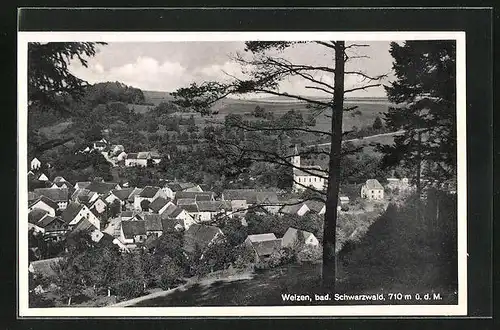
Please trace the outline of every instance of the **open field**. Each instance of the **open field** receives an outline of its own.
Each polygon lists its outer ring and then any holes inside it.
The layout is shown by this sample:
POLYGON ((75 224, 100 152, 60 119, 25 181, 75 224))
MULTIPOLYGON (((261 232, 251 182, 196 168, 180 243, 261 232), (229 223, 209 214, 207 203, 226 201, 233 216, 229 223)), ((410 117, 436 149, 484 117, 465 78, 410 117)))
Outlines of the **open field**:
POLYGON ((69 127, 73 123, 71 119, 58 123, 54 125, 43 127, 39 129, 40 133, 45 134, 49 139, 53 139, 58 138, 61 133, 69 127))

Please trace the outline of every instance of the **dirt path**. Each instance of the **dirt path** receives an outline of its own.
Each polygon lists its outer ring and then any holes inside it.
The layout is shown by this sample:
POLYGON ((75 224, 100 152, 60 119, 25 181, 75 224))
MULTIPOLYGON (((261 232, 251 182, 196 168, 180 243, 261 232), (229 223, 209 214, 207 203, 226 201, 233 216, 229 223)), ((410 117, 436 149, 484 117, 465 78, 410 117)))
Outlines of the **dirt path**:
POLYGON ((211 277, 199 279, 193 278, 188 279, 187 283, 169 290, 165 290, 138 297, 130 300, 123 301, 119 303, 107 306, 112 308, 117 307, 126 307, 134 305, 145 300, 149 300, 154 298, 166 296, 173 293, 177 290, 183 291, 187 289, 194 284, 198 284, 204 286, 210 285, 215 282, 219 281, 226 282, 230 282, 238 280, 246 279, 250 279, 253 277, 250 271, 238 274, 232 275, 222 278, 216 277, 211 277))

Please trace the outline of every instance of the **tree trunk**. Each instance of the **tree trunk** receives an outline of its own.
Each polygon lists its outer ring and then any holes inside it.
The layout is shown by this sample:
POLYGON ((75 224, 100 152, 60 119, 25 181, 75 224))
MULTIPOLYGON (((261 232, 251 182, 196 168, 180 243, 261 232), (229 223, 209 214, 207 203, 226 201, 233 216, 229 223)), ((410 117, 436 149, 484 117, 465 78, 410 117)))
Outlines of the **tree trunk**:
POLYGON ((70 306, 71 304, 71 295, 68 299, 68 301, 67 305, 70 306))
POLYGON ((332 133, 331 144, 326 204, 326 210, 324 222, 323 245, 323 259, 322 280, 323 286, 333 289, 335 288, 336 274, 336 255, 335 251, 336 241, 337 213, 337 207, 339 186, 341 146, 342 134, 342 125, 344 90, 344 71, 345 61, 344 57, 345 41, 337 41, 335 44, 335 60, 334 95, 332 109, 331 129, 332 133))
POLYGON ((418 131, 417 136, 418 137, 417 144, 417 175, 416 183, 417 189, 417 197, 418 195, 417 203, 416 216, 418 221, 422 220, 421 219, 421 197, 422 192, 421 181, 421 161, 422 163, 421 154, 421 133, 422 132, 418 131))

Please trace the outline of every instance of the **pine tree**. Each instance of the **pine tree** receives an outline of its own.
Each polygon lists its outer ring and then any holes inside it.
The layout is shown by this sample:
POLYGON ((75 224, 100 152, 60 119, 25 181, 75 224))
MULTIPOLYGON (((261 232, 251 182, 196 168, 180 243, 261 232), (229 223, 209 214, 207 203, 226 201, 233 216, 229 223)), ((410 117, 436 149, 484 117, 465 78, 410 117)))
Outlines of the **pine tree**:
POLYGON ((384 154, 383 165, 387 167, 396 167, 401 166, 413 173, 413 179, 419 195, 423 187, 423 182, 442 182, 456 177, 456 46, 455 41, 406 41, 401 45, 395 42, 391 43, 390 52, 394 59, 393 68, 397 79, 385 88, 389 99, 395 106, 390 108, 384 116, 385 124, 394 130, 404 130, 404 134, 395 137, 394 145, 378 147, 384 154))

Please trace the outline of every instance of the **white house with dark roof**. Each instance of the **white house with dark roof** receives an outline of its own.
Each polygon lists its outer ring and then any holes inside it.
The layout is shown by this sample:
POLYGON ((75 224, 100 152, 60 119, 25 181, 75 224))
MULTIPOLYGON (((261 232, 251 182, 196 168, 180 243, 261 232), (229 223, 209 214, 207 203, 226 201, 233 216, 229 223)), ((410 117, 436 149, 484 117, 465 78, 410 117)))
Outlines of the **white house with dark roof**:
POLYGON ((274 233, 266 233, 262 234, 249 235, 245 240, 244 244, 250 247, 254 251, 255 255, 255 262, 261 261, 266 259, 270 257, 274 252, 278 252, 281 248, 281 239, 277 238, 274 233))
POLYGON ((145 200, 148 200, 151 204, 156 198, 161 197, 166 197, 164 193, 159 187, 147 186, 140 192, 140 193, 134 196, 134 208, 137 210, 141 210, 141 202, 145 200))
POLYGON ((182 221, 184 228, 184 229, 188 230, 191 225, 195 223, 195 220, 191 217, 187 211, 175 205, 169 205, 166 209, 161 215, 162 219, 171 219, 178 220, 182 221))
POLYGON ((74 186, 75 190, 87 188, 86 187, 92 182, 88 181, 84 181, 86 182, 76 182, 76 184, 74 186))
POLYGON ((41 188, 36 188, 38 189, 34 189, 34 193, 38 195, 39 196, 44 196, 50 199, 56 203, 57 203, 58 207, 59 210, 63 210, 67 207, 69 198, 69 193, 68 189, 62 188, 63 189, 41 188))
POLYGON ((40 196, 34 201, 30 203, 28 207, 28 211, 30 212, 35 209, 40 209, 48 212, 49 215, 54 216, 55 216, 56 210, 60 207, 58 207, 57 203, 48 198, 44 196, 40 196))
POLYGON ((165 211, 169 205, 175 205, 169 200, 171 199, 166 198, 159 196, 161 197, 157 197, 154 201, 150 203, 149 208, 152 213, 160 214, 160 215, 165 212, 165 211))
POLYGON ((36 157, 32 159, 30 165, 31 170, 36 170, 40 169, 41 165, 41 161, 37 158, 36 157))
POLYGON ((294 215, 302 216, 309 212, 310 212, 310 210, 306 203, 302 202, 302 203, 291 201, 289 202, 285 202, 285 205, 281 207, 279 213, 283 214, 294 215))
POLYGON ((302 234, 303 244, 306 246, 316 247, 319 246, 319 242, 315 235, 310 232, 290 227, 282 238, 282 247, 292 247, 299 238, 299 234, 302 234))
POLYGON ((325 177, 326 175, 321 166, 305 166, 301 165, 300 155, 297 147, 295 145, 294 154, 291 158, 291 163, 294 167, 293 168, 293 180, 292 189, 295 191, 301 191, 307 189, 308 186, 316 190, 323 191, 325 187, 325 177))
POLYGON ((120 241, 125 245, 141 243, 145 241, 147 238, 146 225, 146 221, 124 221, 121 223, 120 234, 120 241))
POLYGON ((281 207, 277 194, 273 191, 260 191, 253 189, 228 189, 223 191, 221 196, 223 201, 230 201, 233 209, 237 211, 241 210, 243 214, 246 210, 242 208, 246 205, 247 207, 260 208, 264 209, 268 212, 274 214, 278 213, 278 212, 281 207))
POLYGON ((370 200, 383 200, 384 198, 384 189, 383 187, 378 180, 374 179, 368 179, 361 189, 361 197, 370 200))
POLYGON ((82 204, 71 202, 64 211, 61 216, 62 218, 68 226, 72 227, 76 225, 83 219, 87 219, 95 228, 100 229, 100 220, 92 213, 88 207, 82 204))

